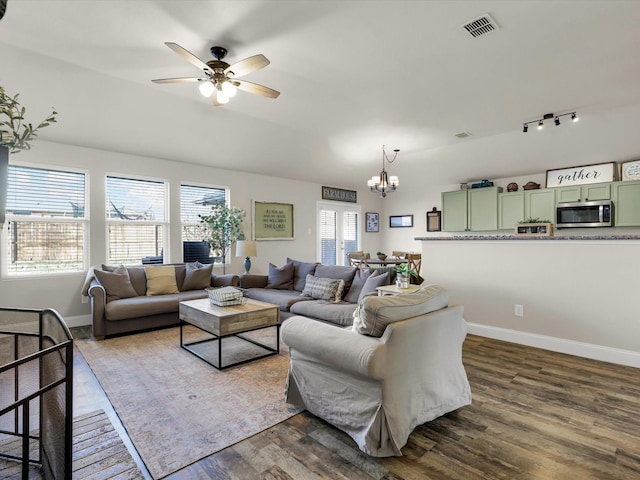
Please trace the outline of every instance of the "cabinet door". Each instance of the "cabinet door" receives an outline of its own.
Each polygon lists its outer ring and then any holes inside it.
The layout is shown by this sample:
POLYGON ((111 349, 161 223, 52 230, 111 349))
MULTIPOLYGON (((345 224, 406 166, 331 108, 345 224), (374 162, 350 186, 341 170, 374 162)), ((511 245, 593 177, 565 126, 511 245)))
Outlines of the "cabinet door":
POLYGON ((614 227, 640 227, 640 181, 626 181, 624 182, 614 182, 612 185, 612 199, 614 203, 614 227))
POLYGON ((469 204, 468 213, 468 226, 471 231, 493 231, 498 229, 498 194, 502 191, 502 187, 487 187, 474 189, 468 191, 468 200, 469 204))
POLYGON ((514 230, 515 225, 525 219, 524 212, 524 192, 508 192, 499 194, 498 201, 499 201, 498 210, 498 228, 502 230, 514 230))
POLYGON ((467 229, 468 208, 467 195, 467 191, 459 190, 460 191, 444 192, 442 194, 442 231, 466 231, 467 229))
POLYGON ((582 194, 580 186, 573 186, 571 187, 566 187, 556 188, 556 200, 558 203, 569 202, 576 202, 581 200, 581 196, 582 194))
POLYGON ((529 218, 545 220, 555 224, 555 193, 554 189, 550 188, 548 189, 528 190, 524 192, 525 196, 525 219, 529 218))
POLYGON ((582 199, 585 201, 608 200, 611 198, 611 183, 603 183, 601 184, 586 185, 582 186, 582 199))

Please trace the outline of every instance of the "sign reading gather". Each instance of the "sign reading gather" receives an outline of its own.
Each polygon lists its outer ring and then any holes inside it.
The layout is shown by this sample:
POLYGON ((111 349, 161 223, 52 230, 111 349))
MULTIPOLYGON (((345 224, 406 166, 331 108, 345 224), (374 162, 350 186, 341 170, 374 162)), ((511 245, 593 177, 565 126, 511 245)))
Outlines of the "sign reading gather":
POLYGON ((615 162, 581 166, 555 170, 547 170, 546 183, 546 188, 598 183, 615 181, 616 166, 615 162))

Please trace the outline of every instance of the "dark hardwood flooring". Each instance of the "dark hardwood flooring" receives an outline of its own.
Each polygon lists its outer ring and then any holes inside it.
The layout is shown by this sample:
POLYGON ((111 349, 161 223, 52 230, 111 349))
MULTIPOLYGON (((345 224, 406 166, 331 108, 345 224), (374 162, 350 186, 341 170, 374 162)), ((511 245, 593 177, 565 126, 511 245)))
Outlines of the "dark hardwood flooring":
MULTIPOLYGON (((383 480, 436 479, 511 479, 515 480, 580 479, 640 479, 640 370, 470 335, 465 342, 463 358, 473 391, 473 404, 416 428, 403 449, 403 457, 373 458, 362 454, 348 436, 319 419, 305 412, 166 477, 170 480, 211 479, 269 479, 273 480, 340 479, 379 479, 383 480)), ((146 470, 90 369, 79 353, 76 357, 76 408, 104 408, 145 474, 146 470)), ((76 338, 91 333, 85 329, 72 329, 76 338)))

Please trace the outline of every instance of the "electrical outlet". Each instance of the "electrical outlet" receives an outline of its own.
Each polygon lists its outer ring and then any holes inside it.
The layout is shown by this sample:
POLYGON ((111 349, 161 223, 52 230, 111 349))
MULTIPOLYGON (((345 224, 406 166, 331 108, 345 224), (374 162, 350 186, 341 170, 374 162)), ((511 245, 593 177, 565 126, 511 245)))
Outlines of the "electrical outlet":
POLYGON ((519 317, 523 317, 524 314, 523 309, 523 305, 519 304, 515 304, 514 309, 514 315, 519 317))

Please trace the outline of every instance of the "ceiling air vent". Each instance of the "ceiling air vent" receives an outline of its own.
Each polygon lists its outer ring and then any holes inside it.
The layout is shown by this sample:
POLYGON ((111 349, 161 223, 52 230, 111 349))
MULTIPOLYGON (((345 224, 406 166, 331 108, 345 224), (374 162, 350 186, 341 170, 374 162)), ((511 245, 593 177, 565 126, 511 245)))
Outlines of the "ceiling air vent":
POLYGON ((461 132, 454 135, 457 137, 460 138, 466 138, 472 135, 470 132, 461 132))
POLYGON ((459 27, 467 32, 475 38, 492 32, 500 28, 494 19, 488 14, 485 14, 459 27))

